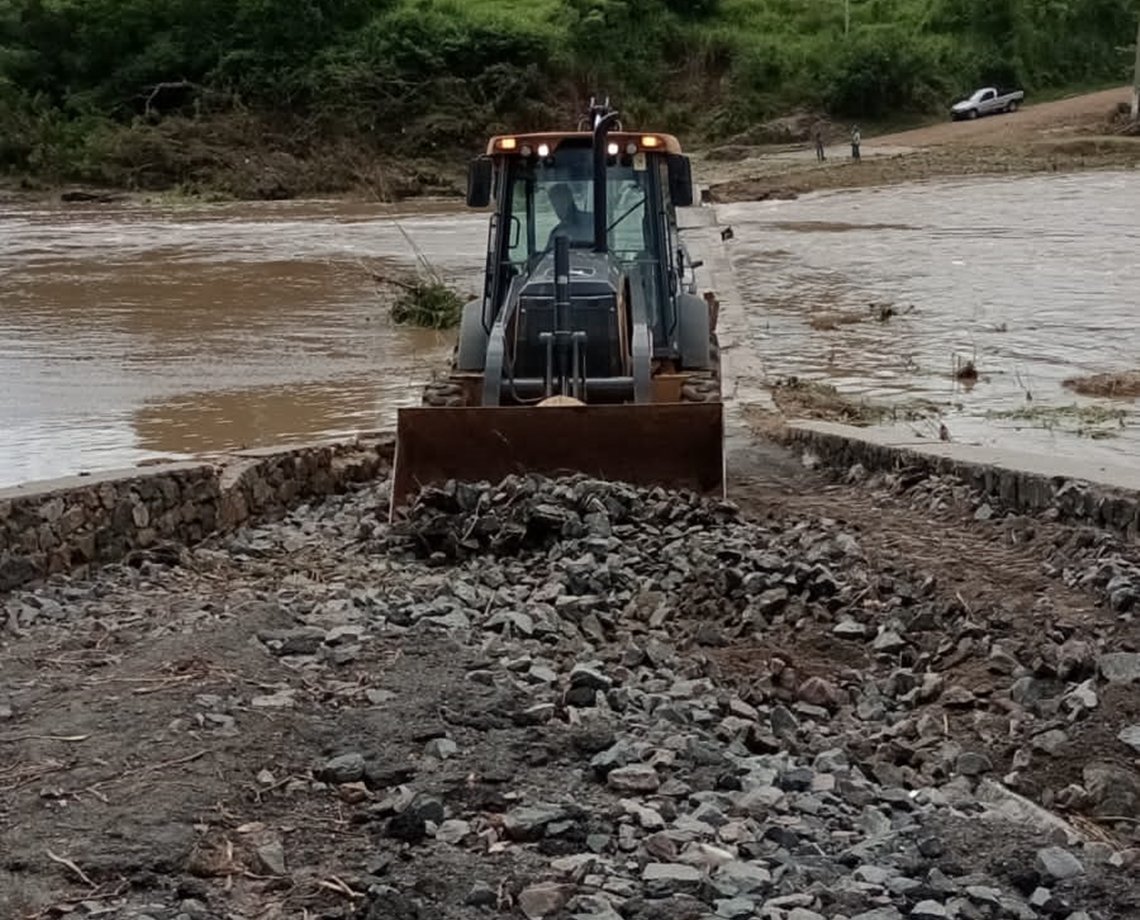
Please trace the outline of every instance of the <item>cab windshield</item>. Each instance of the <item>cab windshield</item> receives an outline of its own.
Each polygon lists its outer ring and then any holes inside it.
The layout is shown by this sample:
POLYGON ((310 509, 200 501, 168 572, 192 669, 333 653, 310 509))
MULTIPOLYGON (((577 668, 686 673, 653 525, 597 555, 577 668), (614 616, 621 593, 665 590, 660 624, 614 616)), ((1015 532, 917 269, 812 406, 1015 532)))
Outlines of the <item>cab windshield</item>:
MULTIPOLYGON (((521 268, 553 249, 555 236, 565 234, 572 248, 591 248, 594 242, 593 189, 593 160, 590 148, 564 148, 557 151, 551 163, 534 160, 514 159, 506 175, 507 183, 505 217, 508 222, 507 259, 514 266, 521 268)), ((643 157, 627 166, 617 165, 607 167, 607 244, 612 255, 622 261, 629 262, 648 259, 653 251, 651 232, 652 215, 647 207, 650 176, 643 157)))

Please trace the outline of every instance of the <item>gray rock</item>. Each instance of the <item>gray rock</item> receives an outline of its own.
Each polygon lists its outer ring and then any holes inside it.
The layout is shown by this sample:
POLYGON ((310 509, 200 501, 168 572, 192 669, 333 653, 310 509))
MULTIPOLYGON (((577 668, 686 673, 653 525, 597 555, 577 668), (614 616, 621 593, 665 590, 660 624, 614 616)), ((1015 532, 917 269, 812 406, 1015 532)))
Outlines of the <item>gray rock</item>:
POLYGON ((867 631, 864 625, 850 618, 844 618, 833 628, 832 633, 839 638, 850 639, 864 639, 867 631))
POLYGON ((1010 695, 1013 701, 1024 707, 1032 709, 1045 700, 1052 699, 1064 693, 1065 687, 1061 682, 1026 676, 1015 681, 1010 690, 1010 695))
POLYGON ((813 706, 823 707, 827 709, 833 709, 839 707, 841 700, 840 692, 834 684, 821 677, 813 676, 804 681, 797 690, 797 695, 801 701, 813 706))
MULTIPOLYGON (((762 616, 770 616, 782 611, 789 598, 789 594, 786 588, 776 587, 764 591, 752 600, 752 608, 762 616)), ((750 587, 746 581, 746 591, 750 587)))
POLYGON ((1055 880, 1064 880, 1084 874, 1084 868, 1082 864, 1076 857, 1061 847, 1053 846, 1044 848, 1038 851, 1036 857, 1036 867, 1043 874, 1055 880))
POLYGON ((296 706, 295 696, 298 690, 289 688, 280 690, 272 694, 253 696, 249 702, 252 707, 258 709, 290 709, 296 706))
POLYGON ((285 876, 287 872, 284 849, 281 841, 273 841, 257 847, 256 854, 259 862, 263 870, 274 876, 285 876))
POLYGON ((1120 731, 1117 737, 1119 741, 1132 748, 1138 754, 1140 754, 1140 723, 1126 727, 1120 731))
POLYGON ((857 826, 863 829, 868 836, 875 837, 890 833, 893 828, 891 819, 876 808, 867 805, 856 822, 857 826))
POLYGON ((902 920, 902 914, 893 906, 876 908, 853 916, 850 920, 902 920))
POLYGON ((1140 653, 1120 652, 1115 652, 1102 655, 1097 662, 1101 674, 1108 682, 1127 684, 1140 681, 1140 653))
POLYGON ((590 761, 590 767, 599 778, 603 778, 613 769, 627 765, 634 758, 634 754, 630 746, 624 742, 618 742, 610 747, 596 754, 590 761))
POLYGON ((871 865, 864 865, 856 869, 853 874, 856 878, 861 880, 870 884, 881 886, 885 885, 889 879, 897 873, 892 870, 877 866, 871 865))
POLYGON ((600 671, 585 665, 577 665, 572 669, 569 680, 571 687, 584 687, 604 692, 610 689, 614 682, 600 671))
POLYGON ((850 762, 846 751, 840 748, 836 748, 820 752, 813 761, 813 769, 822 773, 836 773, 849 769, 850 762))
POLYGON ((993 764, 986 755, 975 752, 964 752, 957 757, 956 764, 956 771, 965 776, 980 776, 993 770, 993 764))
POLYGON ((883 628, 872 642, 872 649, 877 652, 889 654, 901 651, 908 646, 907 641, 894 630, 883 628))
POLYGON ((457 819, 443 821, 436 830, 435 839, 441 842, 454 845, 459 843, 471 833, 471 827, 468 821, 457 819))
POLYGON ((774 706, 770 715, 770 721, 773 732, 780 737, 792 736, 799 730, 799 722, 795 715, 786 707, 782 705, 774 706))
POLYGON ((426 755, 435 759, 442 761, 458 754, 459 748, 455 741, 449 738, 437 738, 428 742, 424 751, 426 755))
POLYGON ((573 894, 574 890, 573 886, 547 882, 530 886, 524 889, 518 896, 517 905, 524 915, 530 920, 540 920, 560 910, 567 902, 573 894))
POLYGON ((1002 895, 1000 889, 991 886, 981 885, 968 885, 965 890, 966 895, 973 901, 995 907, 999 906, 1002 895))
POLYGON ((794 907, 787 914, 786 920, 825 920, 823 915, 804 907, 794 907))
POLYGON ((719 886, 733 888, 737 894, 749 894, 765 890, 771 885, 772 879, 771 873, 764 867, 740 861, 733 861, 721 865, 715 872, 714 877, 719 886))
POLYGON ((949 920, 953 916, 949 911, 946 906, 937 901, 931 900, 924 900, 915 905, 911 910, 909 917, 913 920, 949 920))
POLYGON ((523 612, 510 611, 498 612, 486 622, 485 628, 489 630, 504 631, 512 631, 520 636, 529 637, 534 634, 535 628, 534 618, 523 612))
POLYGON ((574 813, 570 807, 552 803, 539 803, 532 806, 521 807, 510 810, 505 816, 503 822, 504 831, 509 838, 516 841, 531 841, 540 839, 544 836, 547 826, 558 822, 562 822, 572 818, 574 813))
POLYGON ((659 788, 660 780, 656 771, 652 766, 641 764, 635 764, 621 767, 609 771, 606 778, 607 784, 616 791, 624 792, 647 793, 655 792, 659 788))
POLYGON ((767 899, 763 904, 763 910, 767 911, 774 910, 785 910, 795 908, 811 908, 815 903, 814 895, 802 892, 798 892, 767 899))
POLYGON ((364 776, 366 763, 362 754, 355 752, 351 752, 331 758, 318 772, 318 778, 330 783, 341 784, 360 781, 364 776))
POLYGON ((482 907, 494 907, 498 902, 498 895, 496 889, 484 882, 480 881, 476 881, 467 895, 464 902, 467 906, 482 907))
POLYGON ((755 916, 755 904, 750 900, 745 898, 717 899, 714 904, 717 917, 724 918, 728 920, 746 920, 755 916))
POLYGON ((1099 699, 1095 689, 1094 680, 1090 679, 1078 685, 1064 698, 1067 705, 1072 709, 1084 709, 1090 710, 1098 707, 1099 699))
POLYGON ((1034 736, 1030 742, 1033 749, 1052 756, 1058 754, 1068 742, 1068 734, 1058 729, 1052 729, 1034 736))
POLYGON ((694 866, 681 864, 657 863, 647 863, 642 872, 642 881, 653 884, 672 891, 693 891, 700 887, 702 876, 701 870, 694 866))
POLYGON ((1140 773, 1119 764, 1100 761, 1095 761, 1086 765, 1082 772, 1085 787, 1092 801, 1094 813, 1100 816, 1129 816, 1140 812, 1140 773))

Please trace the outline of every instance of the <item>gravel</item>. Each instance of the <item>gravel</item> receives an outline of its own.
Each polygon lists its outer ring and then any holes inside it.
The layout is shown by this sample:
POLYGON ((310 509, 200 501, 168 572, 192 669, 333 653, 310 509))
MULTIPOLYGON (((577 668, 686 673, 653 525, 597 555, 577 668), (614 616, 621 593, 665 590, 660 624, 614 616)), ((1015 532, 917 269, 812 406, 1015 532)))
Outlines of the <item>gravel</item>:
MULTIPOLYGON (((415 745, 378 754, 347 735, 337 739, 297 782, 298 793, 334 803, 338 820, 361 828, 373 851, 393 859, 343 871, 357 896, 349 907, 332 898, 323 918, 514 916, 560 920, 658 918, 796 920, 1046 920, 1089 908, 1089 920, 1111 920, 1084 901, 1087 886, 1130 869, 1072 852, 1078 840, 1055 846, 1052 831, 1018 825, 979 789, 1012 787, 1029 764, 1063 755, 1101 693, 1140 681, 1140 656, 1055 630, 1020 638, 938 590, 924 574, 867 562, 858 534, 832 520, 747 521, 732 504, 581 478, 511 477, 497 485, 456 483, 423 492, 405 519, 390 527, 381 518, 382 492, 369 489, 193 550, 203 569, 236 557, 255 567, 270 554, 324 541, 336 546, 328 580, 291 577, 272 599, 288 607, 292 627, 257 630, 250 648, 335 694, 356 693, 346 675, 380 643, 422 643, 455 669, 456 684, 440 690, 436 716, 406 728, 415 745), (1017 840, 1019 858, 1006 867, 975 852, 990 834, 1017 840), (809 634, 840 659, 784 651, 771 638, 809 634), (433 897, 427 861, 446 860, 463 883, 433 897), (978 668, 958 684, 953 669, 967 660, 978 668), (491 768, 473 752, 482 744, 494 751, 491 768), (1016 883, 1028 867, 1036 876, 1027 887, 1016 883)), ((1065 782, 1104 814, 1135 815, 1140 781, 1131 765, 1096 761, 1065 782)), ((297 687, 260 687, 245 700, 203 699, 219 730, 239 731, 248 708, 287 718, 298 698, 297 687)), ((286 847, 275 839, 256 848, 262 870, 276 877, 299 871, 286 847)), ((152 920, 229 916, 211 905, 198 915, 170 902, 151 911, 152 920)), ((410 694, 369 686, 359 702, 382 712, 410 694)), ((118 595, 105 589, 74 601, 91 615, 116 605, 118 595)), ((165 577, 162 564, 117 573, 129 585, 165 577)), ((26 593, 5 602, 9 618, 25 619, 26 593)), ((1121 744, 1140 750, 1135 725, 1118 729, 1121 744)), ((1102 581, 1111 596, 1130 589, 1116 574, 1102 581)), ((38 592, 69 611, 63 588, 38 592)), ((978 526, 998 526, 1000 509, 991 507, 978 526)), ((122 920, 147 916, 124 906, 122 920)))

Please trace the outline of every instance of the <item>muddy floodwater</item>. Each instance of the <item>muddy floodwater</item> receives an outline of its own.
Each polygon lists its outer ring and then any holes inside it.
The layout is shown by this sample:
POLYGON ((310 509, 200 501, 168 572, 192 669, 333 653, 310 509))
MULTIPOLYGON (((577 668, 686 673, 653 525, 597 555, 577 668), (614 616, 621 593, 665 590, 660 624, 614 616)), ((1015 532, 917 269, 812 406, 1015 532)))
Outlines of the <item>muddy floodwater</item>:
POLYGON ((916 441, 938 437, 943 422, 957 441, 1124 463, 1140 456, 1140 416, 1136 400, 1083 399, 1061 384, 1070 377, 1140 369, 1140 295, 1135 266, 1140 244, 1140 184, 1132 173, 1092 173, 1080 175, 930 182, 855 191, 819 193, 796 200, 722 206, 718 217, 735 231, 728 244, 740 289, 747 302, 741 338, 746 357, 733 365, 749 376, 740 383, 744 399, 750 385, 792 376, 829 381, 844 394, 899 406, 901 418, 925 407, 927 415, 892 425, 902 437, 916 441), (961 383, 956 373, 972 361, 978 379, 961 383))
POLYGON ((0 484, 126 465, 148 458, 171 457, 339 434, 391 424, 397 407, 415 400, 418 387, 450 351, 451 335, 393 328, 373 275, 409 268, 417 261, 413 244, 453 284, 475 291, 481 272, 485 218, 422 202, 410 210, 329 202, 168 208, 101 205, 3 209, 0 219, 0 484))
MULTIPOLYGON (((397 407, 417 402, 419 386, 451 351, 452 334, 393 328, 372 275, 413 266, 417 247, 447 279, 468 292, 479 288, 486 217, 423 201, 401 207, 311 202, 198 206, 120 205, 0 206, 0 485, 171 457, 348 433, 391 425, 397 407)), ((1081 176, 949 182, 816 195, 793 201, 723 206, 719 218, 735 228, 730 250, 745 308, 733 324, 738 397, 784 375, 829 379, 847 393, 903 405, 920 398, 934 404, 956 439, 1120 460, 1140 447, 1134 403, 1084 400, 1060 386, 1067 376, 1140 367, 1140 336, 1134 263, 1140 236, 1140 185, 1131 176, 1100 173, 1081 176), (954 361, 974 360, 981 378, 969 389, 953 379, 954 361), (844 314, 841 322, 820 321, 820 313, 844 314)), ((937 436, 937 419, 899 425, 914 438, 937 436)))

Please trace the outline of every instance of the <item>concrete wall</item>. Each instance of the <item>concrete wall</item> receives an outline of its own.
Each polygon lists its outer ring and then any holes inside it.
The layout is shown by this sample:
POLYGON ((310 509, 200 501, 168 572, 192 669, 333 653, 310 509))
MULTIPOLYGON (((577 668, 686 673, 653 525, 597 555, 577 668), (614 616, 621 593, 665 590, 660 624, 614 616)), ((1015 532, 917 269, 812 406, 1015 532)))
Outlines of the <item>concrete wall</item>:
POLYGON ((870 472, 904 468, 921 469, 933 474, 953 475, 982 494, 996 498, 1006 508, 1033 515, 1054 508, 1063 520, 1106 528, 1132 540, 1140 534, 1140 465, 1125 467, 960 444, 939 442, 901 444, 890 432, 821 422, 792 422, 784 429, 785 441, 812 450, 825 465, 845 469, 859 463, 870 472))
POLYGON ((249 521, 280 514, 300 501, 341 491, 347 482, 373 479, 390 469, 394 443, 385 436, 365 436, 351 441, 238 452, 213 462, 163 464, 0 489, 0 592, 49 575, 119 560, 129 552, 166 539, 191 544, 212 533, 233 529, 249 521))

